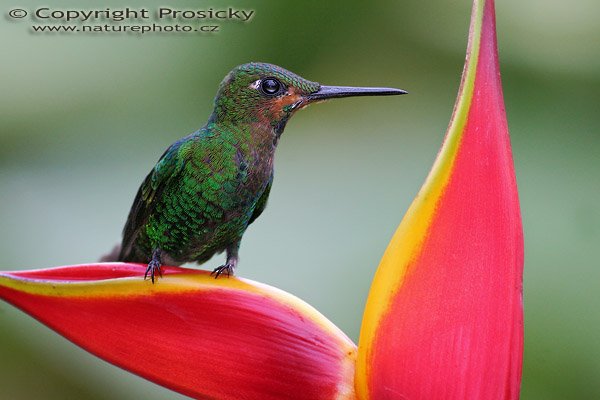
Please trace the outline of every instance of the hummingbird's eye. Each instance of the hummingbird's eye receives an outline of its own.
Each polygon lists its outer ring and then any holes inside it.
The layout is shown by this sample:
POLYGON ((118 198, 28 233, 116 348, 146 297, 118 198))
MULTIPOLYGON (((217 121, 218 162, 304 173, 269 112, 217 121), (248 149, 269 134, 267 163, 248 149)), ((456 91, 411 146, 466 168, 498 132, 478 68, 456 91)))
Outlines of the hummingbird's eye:
POLYGON ((267 78, 261 81, 261 89, 265 94, 269 95, 273 95, 277 94, 280 90, 282 86, 280 82, 277 79, 273 78, 267 78))

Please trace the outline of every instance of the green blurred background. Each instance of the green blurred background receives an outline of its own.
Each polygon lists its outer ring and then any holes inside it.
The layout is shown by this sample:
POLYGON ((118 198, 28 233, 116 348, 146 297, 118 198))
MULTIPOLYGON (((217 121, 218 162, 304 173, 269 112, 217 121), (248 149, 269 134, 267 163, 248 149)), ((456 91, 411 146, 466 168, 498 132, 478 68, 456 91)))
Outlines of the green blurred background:
MULTIPOLYGON (((0 19, 1 60, 0 67, 0 269, 34 268, 94 261, 116 243, 138 185, 168 144, 205 124, 218 83, 233 66, 250 61, 273 62, 321 83, 336 85, 388 85, 407 89, 411 95, 398 98, 347 99, 314 106, 292 118, 278 149, 275 183, 266 213, 248 230, 242 245, 240 275, 288 290, 311 303, 357 341, 362 311, 373 273, 391 235, 426 176, 442 140, 453 106, 463 65, 471 3, 467 1, 248 1, 177 2, 178 9, 233 6, 257 11, 251 23, 222 23, 222 32, 211 36, 187 34, 31 34, 31 20, 0 19)), ((522 207, 526 252, 524 280, 526 324, 522 399, 600 399, 600 112, 600 2, 593 0, 570 2, 539 0, 510 0, 497 3, 498 33, 505 97, 522 207)), ((0 399, 154 399, 182 397, 100 361, 6 304, 0 303, 0 399)), ((78 2, 3 2, 2 14, 15 7, 31 10, 42 5, 54 8, 77 7, 78 2)), ((142 7, 122 0, 86 4, 90 8, 142 7)), ((203 266, 209 270, 221 264, 221 255, 203 266)), ((150 10, 166 2, 144 3, 150 10)))

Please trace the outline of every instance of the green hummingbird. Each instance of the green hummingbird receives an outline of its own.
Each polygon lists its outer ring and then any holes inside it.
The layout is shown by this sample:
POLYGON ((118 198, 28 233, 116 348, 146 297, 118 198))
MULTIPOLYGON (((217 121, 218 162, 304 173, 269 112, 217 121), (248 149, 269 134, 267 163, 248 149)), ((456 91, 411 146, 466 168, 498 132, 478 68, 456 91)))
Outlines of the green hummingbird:
POLYGON ((312 103, 328 99, 355 96, 397 95, 406 94, 403 90, 391 88, 326 86, 305 79, 276 65, 264 63, 248 63, 235 67, 221 82, 214 100, 214 109, 205 126, 169 146, 142 183, 137 193, 124 228, 122 242, 104 261, 115 261, 147 263, 145 278, 149 275, 153 283, 156 276, 161 274, 161 265, 178 265, 188 262, 204 263, 216 253, 226 252, 226 262, 211 273, 216 277, 233 274, 238 263, 238 253, 242 237, 248 226, 259 217, 265 208, 273 181, 275 150, 287 122, 296 111, 312 103))

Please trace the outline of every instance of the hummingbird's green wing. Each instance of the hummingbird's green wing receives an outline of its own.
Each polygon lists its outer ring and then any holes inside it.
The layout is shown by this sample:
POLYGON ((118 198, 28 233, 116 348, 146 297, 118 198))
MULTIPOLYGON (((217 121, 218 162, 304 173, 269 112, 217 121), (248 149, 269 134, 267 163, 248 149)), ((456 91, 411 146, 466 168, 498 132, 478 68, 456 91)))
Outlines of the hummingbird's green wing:
POLYGON ((121 259, 127 258, 133 244, 138 235, 139 230, 146 224, 155 207, 154 199, 159 199, 164 191, 168 186, 170 182, 177 181, 183 169, 185 162, 179 150, 183 141, 178 141, 173 144, 166 150, 150 173, 146 176, 137 193, 126 223, 123 232, 123 245, 121 251, 121 259))

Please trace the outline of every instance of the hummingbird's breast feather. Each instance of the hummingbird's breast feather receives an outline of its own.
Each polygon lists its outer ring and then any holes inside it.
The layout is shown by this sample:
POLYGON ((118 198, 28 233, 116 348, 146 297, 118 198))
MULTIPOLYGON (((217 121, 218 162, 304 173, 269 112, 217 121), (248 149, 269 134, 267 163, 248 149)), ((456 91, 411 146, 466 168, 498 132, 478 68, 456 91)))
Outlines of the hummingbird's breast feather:
POLYGON ((274 143, 265 140, 257 141, 251 131, 238 128, 225 130, 214 127, 210 129, 205 128, 182 139, 170 146, 140 187, 124 231, 122 259, 145 262, 148 255, 156 248, 162 249, 171 259, 180 263, 192 261, 202 262, 239 240, 255 214, 255 210, 272 179, 274 143))
POLYGON ((206 135, 196 138, 181 147, 185 160, 181 176, 157 207, 156 218, 161 221, 155 225, 163 227, 163 238, 168 237, 166 245, 175 259, 199 260, 221 251, 231 243, 240 239, 248 225, 258 202, 272 178, 273 170, 273 153, 263 146, 257 146, 251 141, 239 140, 235 135, 206 135))

